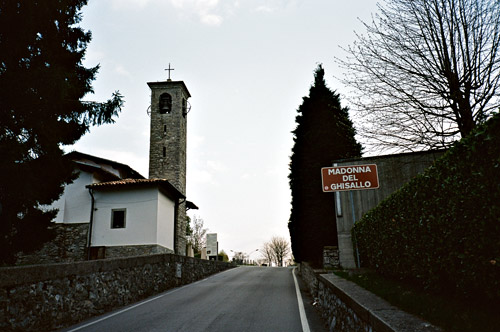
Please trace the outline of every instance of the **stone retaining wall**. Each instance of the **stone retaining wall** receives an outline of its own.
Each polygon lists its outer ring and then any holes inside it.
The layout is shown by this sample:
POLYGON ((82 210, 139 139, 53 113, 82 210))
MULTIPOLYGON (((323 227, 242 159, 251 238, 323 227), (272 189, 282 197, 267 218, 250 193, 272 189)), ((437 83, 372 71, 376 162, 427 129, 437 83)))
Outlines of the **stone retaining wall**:
POLYGON ((438 332, 442 330, 434 326, 391 305, 385 301, 364 289, 354 283, 332 274, 317 274, 310 267, 305 264, 301 264, 301 275, 306 283, 315 283, 317 286, 311 285, 309 289, 317 289, 316 293, 311 293, 318 303, 323 317, 327 322, 330 332, 434 332, 438 332))
POLYGON ((105 258, 114 258, 136 256, 148 255, 159 254, 174 254, 173 250, 163 247, 159 245, 135 245, 131 246, 113 246, 105 248, 105 258))
POLYGON ((202 260, 188 257, 169 254, 160 254, 156 255, 98 260, 72 263, 0 268, 0 331, 49 331, 71 325, 86 319, 129 304, 180 285, 187 284, 232 267, 229 263, 202 260))
POLYGON ((55 231, 55 239, 44 244, 42 248, 33 253, 18 253, 17 256, 16 265, 46 264, 59 263, 66 263, 86 260, 86 247, 89 224, 87 223, 75 224, 57 224, 55 223, 50 226, 55 231))
POLYGON ((322 269, 314 269, 306 263, 301 263, 299 267, 300 276, 304 281, 308 287, 309 291, 309 292, 315 300, 317 299, 318 291, 318 283, 319 285, 318 276, 321 274, 327 273, 327 271, 322 269))

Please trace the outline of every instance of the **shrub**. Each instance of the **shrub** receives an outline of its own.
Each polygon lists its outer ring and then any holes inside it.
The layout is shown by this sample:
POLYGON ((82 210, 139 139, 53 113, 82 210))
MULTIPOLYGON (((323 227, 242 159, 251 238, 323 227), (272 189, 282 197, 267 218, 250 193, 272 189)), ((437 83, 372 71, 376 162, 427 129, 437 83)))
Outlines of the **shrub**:
POLYGON ((478 128, 469 136, 456 143, 447 153, 425 172, 418 176, 394 193, 365 215, 353 228, 363 266, 371 267, 385 275, 415 282, 427 289, 445 291, 468 298, 477 296, 491 300, 500 300, 500 114, 496 114, 486 123, 478 128))

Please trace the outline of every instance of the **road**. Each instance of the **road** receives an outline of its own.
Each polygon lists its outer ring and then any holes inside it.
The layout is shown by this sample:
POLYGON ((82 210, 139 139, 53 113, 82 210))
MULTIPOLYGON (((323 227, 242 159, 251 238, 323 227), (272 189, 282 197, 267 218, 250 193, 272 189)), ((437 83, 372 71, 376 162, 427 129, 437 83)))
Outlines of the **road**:
POLYGON ((305 291, 305 287, 298 277, 294 278, 293 268, 257 267, 239 267, 215 275, 192 284, 170 290, 164 293, 135 304, 79 324, 64 330, 68 332, 113 331, 146 331, 181 332, 214 331, 261 332, 265 331, 280 332, 322 332, 326 331, 321 320, 311 304, 312 300, 305 291), (298 301, 300 293, 303 301, 298 301), (299 283, 297 289, 295 279, 299 283), (302 292, 296 292, 299 287, 302 292))

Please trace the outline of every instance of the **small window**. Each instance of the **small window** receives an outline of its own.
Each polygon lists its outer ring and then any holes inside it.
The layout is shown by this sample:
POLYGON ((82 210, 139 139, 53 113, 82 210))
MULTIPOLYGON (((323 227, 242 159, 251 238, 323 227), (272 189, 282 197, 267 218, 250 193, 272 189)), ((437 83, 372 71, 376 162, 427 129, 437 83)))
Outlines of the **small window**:
POLYGON ((126 214, 126 209, 115 209, 117 210, 112 210, 111 223, 111 228, 114 229, 125 228, 126 214))
POLYGON ((163 128, 164 135, 165 134, 167 133, 167 125, 164 125, 163 128))
POLYGON ((166 114, 171 112, 172 106, 172 99, 171 95, 167 93, 163 93, 160 97, 159 104, 159 110, 160 114, 166 114))
POLYGON ((166 147, 163 147, 163 156, 165 159, 166 155, 166 147))

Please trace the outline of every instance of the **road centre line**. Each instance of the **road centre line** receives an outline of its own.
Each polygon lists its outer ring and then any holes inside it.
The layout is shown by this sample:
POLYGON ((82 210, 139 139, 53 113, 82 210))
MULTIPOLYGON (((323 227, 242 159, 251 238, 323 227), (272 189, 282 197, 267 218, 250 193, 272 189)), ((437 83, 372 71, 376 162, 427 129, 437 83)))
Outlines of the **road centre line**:
POLYGON ((310 332, 310 330, 307 318, 305 311, 303 302, 299 286, 296 277, 295 273, 296 267, 292 268, 292 273, 294 281, 297 297, 299 309, 301 323, 302 325, 302 331, 305 332, 310 332))

